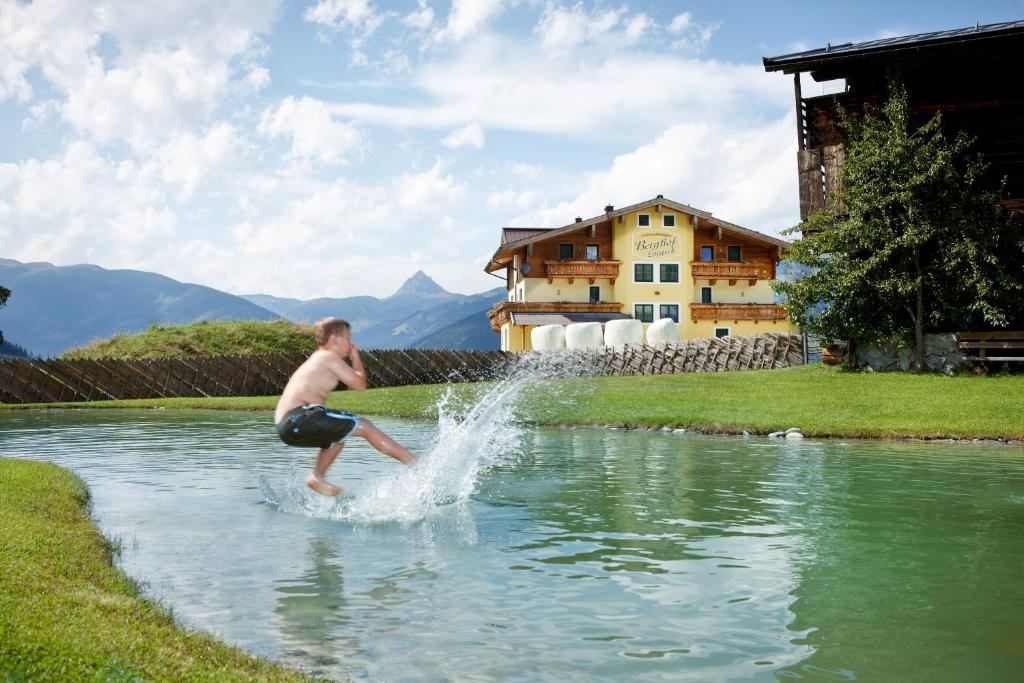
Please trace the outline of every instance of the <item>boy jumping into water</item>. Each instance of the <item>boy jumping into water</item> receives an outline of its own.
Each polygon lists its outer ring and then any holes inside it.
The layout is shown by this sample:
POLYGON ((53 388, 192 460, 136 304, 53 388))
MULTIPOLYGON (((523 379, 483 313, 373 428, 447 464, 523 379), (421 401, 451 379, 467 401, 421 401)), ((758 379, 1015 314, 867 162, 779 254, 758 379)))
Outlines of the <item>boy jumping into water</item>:
POLYGON ((287 384, 277 405, 274 417, 279 437, 287 444, 294 446, 314 446, 320 449, 313 471, 307 477, 307 485, 317 493, 327 496, 337 496, 343 489, 326 481, 326 472, 342 449, 344 439, 350 435, 361 436, 379 451, 409 465, 417 461, 413 454, 366 419, 346 412, 325 408, 327 394, 335 389, 339 381, 352 390, 361 391, 368 387, 357 345, 352 341, 349 322, 335 318, 325 318, 314 324, 315 338, 318 348, 294 373, 287 384))

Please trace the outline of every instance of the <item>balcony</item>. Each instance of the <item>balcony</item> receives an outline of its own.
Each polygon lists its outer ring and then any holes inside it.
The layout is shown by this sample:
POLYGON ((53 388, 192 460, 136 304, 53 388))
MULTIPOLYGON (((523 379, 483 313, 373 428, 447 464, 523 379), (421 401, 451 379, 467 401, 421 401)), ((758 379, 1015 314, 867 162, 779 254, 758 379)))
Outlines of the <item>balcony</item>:
POLYGON ((692 321, 711 320, 717 322, 721 320, 739 321, 743 320, 764 321, 779 321, 788 319, 784 306, 776 304, 741 304, 731 303, 709 304, 698 304, 690 303, 690 310, 692 321))
POLYGON ((614 260, 566 260, 562 261, 545 261, 546 275, 549 284, 553 283, 553 278, 568 278, 569 284, 573 283, 576 278, 587 278, 590 284, 594 284, 596 278, 609 279, 611 284, 614 284, 619 272, 620 261, 614 260))
POLYGON ((492 327, 496 331, 500 330, 502 325, 511 321, 512 314, 569 314, 574 313, 607 314, 616 314, 621 312, 622 303, 554 302, 500 302, 490 309, 487 314, 492 327))
POLYGON ((747 280, 749 285, 753 286, 758 279, 771 280, 771 272, 769 267, 763 264, 740 262, 703 261, 694 261, 690 263, 692 276, 695 282, 699 279, 708 279, 711 285, 715 284, 718 279, 728 279, 730 285, 735 285, 738 280, 747 280))

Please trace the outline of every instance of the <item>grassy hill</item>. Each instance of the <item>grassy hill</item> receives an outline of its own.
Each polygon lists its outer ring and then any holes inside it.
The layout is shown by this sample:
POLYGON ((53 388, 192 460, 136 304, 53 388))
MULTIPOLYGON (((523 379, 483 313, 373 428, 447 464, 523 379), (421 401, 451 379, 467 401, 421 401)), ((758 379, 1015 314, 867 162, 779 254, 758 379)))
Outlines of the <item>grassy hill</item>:
POLYGON ((181 325, 152 325, 145 331, 132 334, 118 334, 66 352, 61 357, 65 359, 131 358, 184 357, 200 355, 224 355, 267 354, 291 352, 311 353, 315 348, 312 326, 292 323, 283 319, 269 322, 249 321, 205 321, 181 325))

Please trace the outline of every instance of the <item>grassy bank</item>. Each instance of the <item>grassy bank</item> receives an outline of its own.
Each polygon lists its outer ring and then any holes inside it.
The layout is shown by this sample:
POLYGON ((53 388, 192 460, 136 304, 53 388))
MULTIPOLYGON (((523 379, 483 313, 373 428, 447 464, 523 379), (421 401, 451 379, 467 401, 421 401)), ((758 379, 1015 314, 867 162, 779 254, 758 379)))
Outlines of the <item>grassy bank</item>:
POLYGON ((71 473, 52 465, 0 458, 0 599, 0 681, 196 681, 259 680, 292 681, 308 680, 297 672, 247 654, 208 636, 182 630, 156 605, 139 597, 136 586, 112 566, 112 551, 89 517, 87 488, 71 473))
POLYGON ((275 354, 280 353, 311 353, 315 348, 312 326, 293 323, 285 320, 269 321, 203 321, 187 324, 153 324, 145 331, 129 334, 118 334, 66 352, 61 357, 65 359, 93 359, 112 358, 127 359, 150 358, 178 358, 213 355, 275 354))
MULTIPOLYGON (((985 438, 1024 439, 1024 375, 980 377, 846 372, 821 365, 780 370, 631 377, 609 377, 552 381, 544 392, 530 396, 524 407, 523 418, 536 423, 577 425, 600 424, 681 427, 711 432, 768 432, 798 425, 806 435, 869 438, 985 438)), ((433 418, 436 413, 436 401, 447 387, 432 385, 334 393, 329 404, 369 415, 433 418)), ((87 407, 146 407, 260 410, 273 410, 277 397, 250 397, 225 399, 167 399, 89 403, 87 407)), ((487 385, 452 385, 455 396, 467 401, 487 385)), ((64 404, 80 408, 87 404, 64 404)))

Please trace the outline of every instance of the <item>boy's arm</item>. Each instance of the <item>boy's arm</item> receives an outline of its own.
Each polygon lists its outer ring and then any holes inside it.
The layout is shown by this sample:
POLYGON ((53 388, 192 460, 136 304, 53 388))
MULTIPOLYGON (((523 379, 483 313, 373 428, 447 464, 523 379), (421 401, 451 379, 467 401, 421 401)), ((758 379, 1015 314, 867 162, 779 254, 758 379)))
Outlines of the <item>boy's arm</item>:
POLYGON ((367 383, 364 369, 356 347, 353 345, 349 355, 351 366, 343 360, 338 358, 331 364, 331 368, 340 381, 346 385, 349 389, 359 391, 367 388, 367 383))

